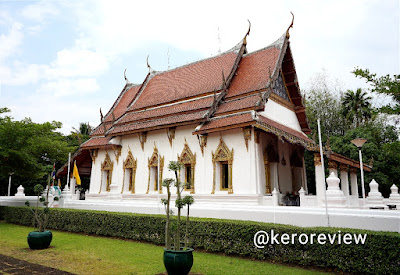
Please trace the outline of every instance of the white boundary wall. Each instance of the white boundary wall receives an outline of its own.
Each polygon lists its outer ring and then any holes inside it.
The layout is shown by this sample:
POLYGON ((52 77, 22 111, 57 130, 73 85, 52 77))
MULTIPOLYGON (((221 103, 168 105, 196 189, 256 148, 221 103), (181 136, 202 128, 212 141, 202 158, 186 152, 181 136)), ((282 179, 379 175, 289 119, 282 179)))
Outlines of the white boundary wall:
MULTIPOLYGON (((291 225, 305 227, 312 227, 327 226, 327 219, 325 213, 325 208, 289 207, 276 207, 265 205, 259 205, 254 195, 233 196, 231 195, 222 195, 204 196, 199 195, 195 197, 196 203, 191 206, 191 217, 204 217, 221 219, 244 220, 291 225), (228 196, 230 197, 229 203, 226 201, 228 196)), ((328 212, 331 227, 363 229, 377 231, 383 231, 400 232, 400 210, 369 210, 345 208, 329 208, 328 212)), ((165 214, 164 208, 161 204, 157 202, 157 195, 150 195, 151 198, 138 195, 133 198, 125 199, 105 200, 100 196, 89 200, 69 200, 61 199, 59 203, 56 207, 64 208, 108 211, 117 212, 125 212, 149 214, 165 214)), ((36 197, 0 197, 0 205, 17 206, 24 206, 25 201, 29 200, 33 206, 36 201, 36 197)), ((272 197, 261 197, 258 199, 269 201, 272 197)))

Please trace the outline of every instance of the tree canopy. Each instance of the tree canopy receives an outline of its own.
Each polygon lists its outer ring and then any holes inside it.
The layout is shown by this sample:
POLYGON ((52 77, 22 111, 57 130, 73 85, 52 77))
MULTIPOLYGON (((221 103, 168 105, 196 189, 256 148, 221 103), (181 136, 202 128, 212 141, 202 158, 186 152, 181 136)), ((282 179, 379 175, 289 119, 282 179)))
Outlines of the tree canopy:
POLYGON ((364 79, 367 83, 371 85, 372 87, 371 91, 381 94, 387 95, 391 97, 393 102, 385 105, 379 109, 380 111, 388 114, 393 114, 400 115, 400 75, 396 75, 390 76, 389 74, 384 76, 378 77, 376 73, 372 73, 367 69, 356 68, 352 72, 355 76, 364 79))
MULTIPOLYGON (((68 145, 64 136, 56 130, 62 127, 61 122, 56 121, 41 123, 34 123, 30 118, 26 118, 20 121, 15 120, 9 116, 0 117, 0 176, 3 180, 11 174, 18 179, 32 180, 44 178, 52 169, 54 164, 59 165, 67 160, 68 153, 75 148, 68 145)), ((6 108, 1 108, 0 113, 4 114, 10 111, 6 108)))

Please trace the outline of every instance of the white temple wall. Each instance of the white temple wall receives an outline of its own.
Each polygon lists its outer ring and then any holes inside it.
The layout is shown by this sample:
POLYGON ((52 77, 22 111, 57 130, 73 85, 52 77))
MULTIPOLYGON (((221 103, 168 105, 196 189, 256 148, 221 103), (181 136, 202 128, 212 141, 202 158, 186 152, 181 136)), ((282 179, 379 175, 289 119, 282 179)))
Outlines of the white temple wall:
POLYGON ((264 111, 258 113, 261 115, 268 118, 273 120, 285 126, 301 132, 301 127, 299 123, 298 119, 294 111, 287 108, 276 102, 272 100, 268 100, 266 104, 265 103, 265 107, 264 111))
MULTIPOLYGON (((162 178, 175 178, 174 173, 168 170, 168 163, 172 160, 176 161, 184 149, 185 139, 193 154, 196 154, 195 177, 195 194, 211 194, 213 186, 213 171, 212 152, 215 153, 220 142, 220 133, 212 133, 208 135, 207 144, 204 148, 204 156, 202 155, 198 139, 196 135, 192 135, 193 126, 176 127, 175 137, 170 145, 165 129, 148 132, 143 151, 137 134, 127 135, 122 137, 121 146, 122 144, 121 153, 117 162, 114 149, 107 149, 108 154, 113 164, 112 178, 111 183, 115 188, 115 192, 119 194, 124 190, 124 194, 130 193, 125 185, 130 181, 126 178, 129 174, 123 168, 123 164, 127 157, 130 148, 133 156, 137 161, 137 166, 135 178, 135 194, 146 194, 148 188, 149 176, 148 160, 153 154, 155 144, 161 157, 164 157, 163 173, 162 178)), ((229 150, 233 149, 232 180, 233 194, 259 194, 260 188, 257 184, 260 173, 260 165, 263 165, 262 151, 257 153, 261 156, 258 160, 255 156, 256 145, 254 139, 254 132, 252 132, 252 137, 248 144, 248 151, 246 148, 242 128, 222 132, 222 137, 229 150)), ((98 194, 101 188, 101 194, 107 194, 106 187, 106 180, 105 172, 101 171, 101 166, 106 157, 106 150, 100 149, 94 163, 93 162, 90 189, 90 194, 98 194), (104 185, 100 188, 101 182, 104 185)), ((219 169, 216 169, 216 190, 215 194, 228 194, 228 191, 219 191, 220 182, 219 173, 219 169)), ((155 190, 151 180, 149 194, 159 194, 155 190)), ((166 194, 166 189, 163 187, 162 193, 166 194)), ((184 194, 189 194, 191 191, 183 191, 184 194)), ((183 170, 180 177, 183 181, 183 170)))

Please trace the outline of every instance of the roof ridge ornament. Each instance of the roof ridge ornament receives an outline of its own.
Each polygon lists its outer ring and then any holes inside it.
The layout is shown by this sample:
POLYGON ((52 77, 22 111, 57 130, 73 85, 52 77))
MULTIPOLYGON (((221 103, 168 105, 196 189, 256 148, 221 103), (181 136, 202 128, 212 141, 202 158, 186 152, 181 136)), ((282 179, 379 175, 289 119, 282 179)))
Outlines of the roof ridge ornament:
POLYGON ((292 14, 292 21, 288 28, 286 32, 286 38, 289 38, 290 37, 289 30, 291 28, 293 28, 294 19, 294 15, 291 11, 290 13, 292 14))
POLYGON ((247 44, 247 40, 246 40, 248 35, 250 35, 251 25, 251 23, 249 19, 247 19, 248 23, 249 23, 249 27, 247 32, 243 40, 243 44, 246 45, 247 44))
POLYGON ((146 60, 148 69, 149 69, 149 73, 152 74, 154 74, 156 71, 154 69, 153 70, 149 64, 149 55, 148 55, 146 60))
POLYGON ((124 78, 126 82, 126 84, 130 84, 130 83, 126 75, 126 73, 127 69, 125 67, 124 74, 124 78))

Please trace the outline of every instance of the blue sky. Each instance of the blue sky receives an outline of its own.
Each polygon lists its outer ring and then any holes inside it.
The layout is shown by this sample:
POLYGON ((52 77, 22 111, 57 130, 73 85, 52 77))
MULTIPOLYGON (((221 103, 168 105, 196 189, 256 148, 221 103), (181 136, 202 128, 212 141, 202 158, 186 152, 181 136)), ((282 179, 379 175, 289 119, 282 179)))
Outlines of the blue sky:
POLYGON ((231 48, 242 39, 248 28, 247 18, 253 23, 248 40, 248 50, 253 51, 266 46, 275 41, 286 29, 291 21, 290 10, 295 14, 294 27, 291 31, 291 44, 300 85, 303 90, 309 89, 313 77, 324 70, 342 91, 366 86, 363 81, 357 79, 349 72, 356 66, 367 68, 379 74, 399 74, 400 7, 398 0, 373 1, 327 1, 207 1, 86 1, 0 1, 0 107, 9 107, 15 119, 30 117, 36 122, 56 120, 63 123, 62 132, 68 133, 81 122, 89 122, 96 127, 99 122, 99 107, 106 113, 124 86, 123 71, 127 68, 127 78, 134 83, 141 83, 147 74, 146 59, 147 55, 153 69, 161 71, 212 56, 231 48))

